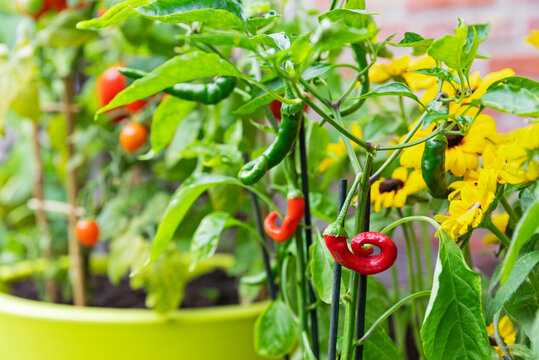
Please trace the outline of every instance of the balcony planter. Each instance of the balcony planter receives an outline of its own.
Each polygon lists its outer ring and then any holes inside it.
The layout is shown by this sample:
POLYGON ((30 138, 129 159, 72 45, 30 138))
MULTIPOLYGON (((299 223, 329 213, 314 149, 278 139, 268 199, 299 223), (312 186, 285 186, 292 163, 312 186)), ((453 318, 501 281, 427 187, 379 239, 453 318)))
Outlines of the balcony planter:
MULTIPOLYGON (((256 318, 268 304, 261 303, 245 306, 227 306, 198 309, 183 309, 164 316, 151 310, 137 309, 80 308, 68 305, 53 304, 23 299, 6 294, 0 294, 0 353, 2 359, 19 360, 37 359, 42 360, 116 360, 120 359, 139 360, 155 359, 216 360, 241 360, 262 359, 255 354, 253 346, 253 328, 256 318)), ((43 262, 26 262, 10 269, 0 267, 0 280, 7 282, 29 277, 33 272, 39 271, 45 266, 43 262)), ((98 261, 92 268, 104 271, 105 266, 98 261)))

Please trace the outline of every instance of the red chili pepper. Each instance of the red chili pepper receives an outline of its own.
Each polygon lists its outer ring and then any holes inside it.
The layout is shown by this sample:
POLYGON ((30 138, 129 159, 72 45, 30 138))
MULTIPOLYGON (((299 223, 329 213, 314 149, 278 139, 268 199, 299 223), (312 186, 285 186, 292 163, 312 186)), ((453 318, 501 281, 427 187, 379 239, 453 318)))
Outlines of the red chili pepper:
POLYGON ((279 214, 274 210, 266 216, 264 223, 264 227, 267 234, 276 241, 283 242, 291 238, 295 233, 304 215, 305 207, 304 197, 292 197, 288 199, 288 210, 281 227, 279 227, 274 223, 279 214))
POLYGON ((360 274, 369 275, 379 273, 386 270, 393 265, 397 257, 397 248, 393 241, 388 237, 380 233, 374 232, 364 232, 357 235, 352 239, 351 244, 352 252, 347 245, 347 235, 343 228, 335 224, 331 224, 324 233, 324 240, 330 252, 336 261, 343 266, 360 274), (377 246, 380 250, 380 254, 372 255, 374 248, 363 248, 367 244, 377 246))

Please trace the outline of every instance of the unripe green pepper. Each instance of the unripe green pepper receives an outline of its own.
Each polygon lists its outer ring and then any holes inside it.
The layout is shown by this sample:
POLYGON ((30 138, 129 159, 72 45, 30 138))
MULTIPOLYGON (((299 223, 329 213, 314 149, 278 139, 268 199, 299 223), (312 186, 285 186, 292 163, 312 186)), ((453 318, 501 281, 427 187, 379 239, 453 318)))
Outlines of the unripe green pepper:
POLYGON ((439 134, 426 142, 424 151, 422 157, 421 165, 423 178, 431 195, 436 198, 444 199, 448 197, 449 191, 446 178, 445 159, 445 155, 448 144, 447 138, 443 134, 439 134))
MULTIPOLYGON (((176 97, 187 100, 200 102, 204 104, 216 104, 228 97, 234 89, 236 84, 236 77, 225 76, 223 77, 217 77, 212 83, 204 84, 178 83, 162 91, 176 97)), ((122 67, 117 70, 125 76, 136 79, 144 77, 147 73, 141 70, 122 67)))
MULTIPOLYGON (((281 115, 282 119, 275 139, 269 147, 260 156, 244 165, 237 176, 242 183, 248 185, 255 183, 261 179, 267 171, 281 162, 290 151, 295 143, 298 136, 301 123, 302 114, 304 107, 302 102, 297 104, 282 104, 281 109, 281 115)), ((288 100, 295 98, 288 84, 285 89, 285 96, 288 100)))

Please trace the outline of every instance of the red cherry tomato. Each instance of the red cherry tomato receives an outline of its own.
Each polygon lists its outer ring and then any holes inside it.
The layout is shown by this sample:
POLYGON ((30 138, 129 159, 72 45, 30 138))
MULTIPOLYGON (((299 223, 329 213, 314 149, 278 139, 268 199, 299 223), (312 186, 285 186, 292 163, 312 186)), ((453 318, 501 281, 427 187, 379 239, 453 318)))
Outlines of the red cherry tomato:
MULTIPOLYGON (((122 64, 110 67, 103 73, 97 77, 96 89, 100 107, 106 106, 119 92, 126 88, 127 84, 126 79, 117 69, 118 66, 125 66, 122 64)), ((144 100, 137 100, 129 104, 125 105, 125 109, 130 113, 135 113, 143 109, 148 102, 144 100)))
POLYGON ((79 243, 87 247, 93 247, 97 243, 99 236, 99 227, 97 223, 93 220, 78 220, 75 226, 75 232, 79 243))
POLYGON ((135 152, 143 146, 146 142, 148 133, 145 127, 138 123, 131 122, 125 126, 122 130, 120 134, 120 143, 126 152, 131 153, 135 152))
POLYGON ((58 12, 63 10, 67 8, 67 0, 17 0, 16 3, 18 9, 20 13, 27 15, 31 17, 36 20, 40 18, 44 14, 49 11, 53 10, 58 12))
MULTIPOLYGON (((277 100, 273 100, 269 105, 269 107, 273 115, 276 119, 280 121, 281 119, 281 113, 280 111, 282 103, 281 102, 277 100)), ((306 112, 308 108, 307 104, 305 104, 304 108, 304 112, 306 112)))

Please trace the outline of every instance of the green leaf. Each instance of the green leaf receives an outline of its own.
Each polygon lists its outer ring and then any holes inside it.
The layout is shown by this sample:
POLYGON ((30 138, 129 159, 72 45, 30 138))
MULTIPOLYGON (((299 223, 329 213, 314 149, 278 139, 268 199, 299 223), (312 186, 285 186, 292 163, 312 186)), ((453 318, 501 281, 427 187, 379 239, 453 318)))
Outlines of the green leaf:
POLYGON ((408 71, 417 73, 429 76, 433 76, 447 81, 452 81, 454 80, 454 76, 452 72, 446 69, 442 68, 435 67, 433 68, 429 68, 413 70, 408 70, 408 71))
POLYGON ((359 97, 355 98, 347 98, 350 100, 355 100, 373 97, 393 95, 407 97, 417 102, 422 105, 420 101, 410 88, 402 83, 395 82, 397 83, 391 83, 383 85, 377 88, 372 90, 365 94, 359 97))
POLYGON ((220 58, 216 53, 194 52, 174 57, 152 71, 142 78, 135 80, 132 84, 122 91, 106 106, 100 109, 97 114, 103 113, 109 110, 132 102, 136 100, 145 98, 176 84, 200 78, 204 78, 216 76, 236 76, 241 75, 231 64, 220 58))
POLYGON ((490 352, 490 347, 482 312, 481 297, 481 285, 479 275, 470 269, 466 263, 459 247, 443 231, 439 231, 440 243, 432 290, 421 333, 425 355, 429 360, 454 359, 456 354, 466 354, 466 359, 487 359, 490 352))
POLYGON ((491 24, 489 23, 485 23, 487 24, 479 24, 469 25, 468 27, 469 29, 467 36, 467 40, 468 44, 473 42, 474 35, 472 31, 469 31, 472 29, 474 29, 477 35, 477 36, 479 43, 481 43, 485 41, 488 37, 491 29, 491 24))
POLYGON ((76 24, 77 29, 88 29, 97 30, 102 29, 109 26, 118 24, 133 16, 138 16, 136 12, 132 8, 148 3, 153 0, 126 0, 112 7, 104 14, 101 17, 80 22, 76 24))
POLYGON ((154 0, 145 5, 134 8, 136 12, 144 17, 154 20, 171 23, 184 23, 197 22, 243 27, 244 23, 242 6, 240 1, 234 0, 154 0))
POLYGON ((458 70, 462 68, 462 59, 463 49, 468 33, 468 27, 461 24, 455 30, 455 35, 446 35, 439 39, 433 42, 427 53, 435 59, 444 62, 449 67, 453 69, 458 70))
POLYGON ((342 47, 347 44, 354 43, 371 38, 374 34, 374 29, 368 29, 364 28, 358 29, 347 26, 341 22, 333 22, 327 19, 321 21, 320 25, 313 33, 311 37, 311 42, 313 46, 310 52, 323 52, 342 47))
POLYGON ((539 82, 526 78, 515 76, 511 76, 496 82, 490 85, 486 92, 479 101, 480 104, 498 111, 524 116, 539 116, 539 82))
POLYGON ((472 41, 466 40, 463 51, 462 62, 462 66, 464 74, 468 76, 469 71, 474 60, 475 59, 479 44, 479 40, 476 32, 474 28, 469 28, 468 35, 472 32, 473 36, 472 41))
POLYGON ((273 10, 269 10, 268 12, 261 14, 257 14, 255 17, 254 15, 246 17, 246 22, 249 28, 256 30, 257 30, 268 25, 273 21, 278 18, 282 16, 273 10))
POLYGON ((311 346, 306 332, 302 332, 302 345, 304 350, 303 353, 303 360, 317 360, 311 348, 311 346))
POLYGON ((334 259, 327 248, 321 236, 315 236, 316 240, 311 247, 311 258, 310 265, 312 276, 312 283, 322 301, 328 304, 330 304, 332 300, 333 270, 334 259))
POLYGON ((494 315, 511 297, 526 279, 530 273, 539 261, 539 251, 535 252, 529 253, 521 257, 515 264, 507 280, 497 291, 495 297, 488 302, 486 319, 488 324, 494 315))
POLYGON ((377 15, 381 12, 373 12, 365 10, 341 9, 334 9, 323 14, 318 17, 318 21, 321 22, 325 19, 334 22, 341 21, 348 26, 359 28, 363 28, 367 21, 369 15, 377 15))
POLYGON ((211 187, 220 184, 229 184, 241 186, 255 193, 260 199, 264 201, 274 210, 273 202, 256 188, 244 185, 235 178, 227 176, 206 174, 191 177, 187 180, 177 189, 170 202, 161 220, 152 244, 151 254, 145 265, 147 266, 157 260, 161 254, 167 247, 171 240, 177 228, 182 221, 192 205, 202 193, 211 187))
POLYGON ((510 301, 504 304, 504 308, 508 315, 518 326, 525 333, 528 338, 532 338, 534 335, 534 317, 538 311, 539 305, 537 296, 539 290, 536 284, 537 278, 534 280, 535 284, 529 281, 525 281, 513 295, 510 301))
POLYGON ((531 342, 531 348, 533 355, 536 359, 539 358, 539 310, 535 315, 535 319, 534 324, 532 330, 532 334, 535 334, 530 338, 531 342))
POLYGON ((64 10, 54 17, 53 21, 48 26, 38 33, 37 40, 38 44, 44 48, 53 47, 61 48, 70 47, 79 47, 96 37, 97 34, 93 31, 84 30, 75 28, 78 21, 84 19, 84 17, 80 12, 71 10, 64 10))
POLYGON ((539 227, 539 220, 539 203, 536 203, 528 209, 523 215, 516 227, 513 237, 502 267, 501 274, 500 283, 504 285, 513 269, 514 265, 519 255, 520 250, 525 243, 532 238, 532 235, 536 232, 539 227))
POLYGON ((193 236, 191 241, 190 252, 192 260, 190 267, 190 270, 194 269, 200 262, 212 256, 217 249, 219 242, 220 235, 224 230, 230 217, 228 213, 221 211, 217 211, 209 214, 203 218, 193 236))
POLYGON ((254 51, 256 50, 256 46, 261 44, 277 47, 275 40, 270 35, 261 34, 251 37, 242 34, 237 32, 217 32, 199 34, 183 35, 178 35, 177 38, 183 40, 191 40, 197 42, 221 46, 227 46, 243 48, 254 51))
POLYGON ((409 47, 413 48, 413 55, 420 55, 424 54, 434 41, 433 38, 425 39, 420 35, 416 33, 410 32, 405 32, 403 39, 397 43, 388 43, 392 46, 397 47, 409 47))
POLYGON ((171 141, 179 124, 196 106, 196 102, 188 101, 177 98, 173 96, 167 96, 159 105, 156 109, 152 121, 151 125, 150 140, 153 152, 156 154, 165 148, 171 141))
MULTIPOLYGON (((242 115, 251 113, 260 107, 269 104, 274 98, 269 94, 265 92, 260 92, 251 100, 239 108, 235 113, 242 115)), ((306 69, 302 76, 303 80, 310 80, 320 76, 332 69, 331 65, 321 63, 313 64, 313 65, 306 69)), ((284 93, 284 83, 282 79, 278 78, 270 81, 264 82, 264 85, 275 91, 279 93, 284 93)))
POLYGON ((273 358, 281 357, 291 352, 296 344, 296 325, 291 310, 280 300, 275 300, 269 304, 268 308, 260 315, 255 324, 254 335, 254 344, 256 352, 260 355, 273 358))

